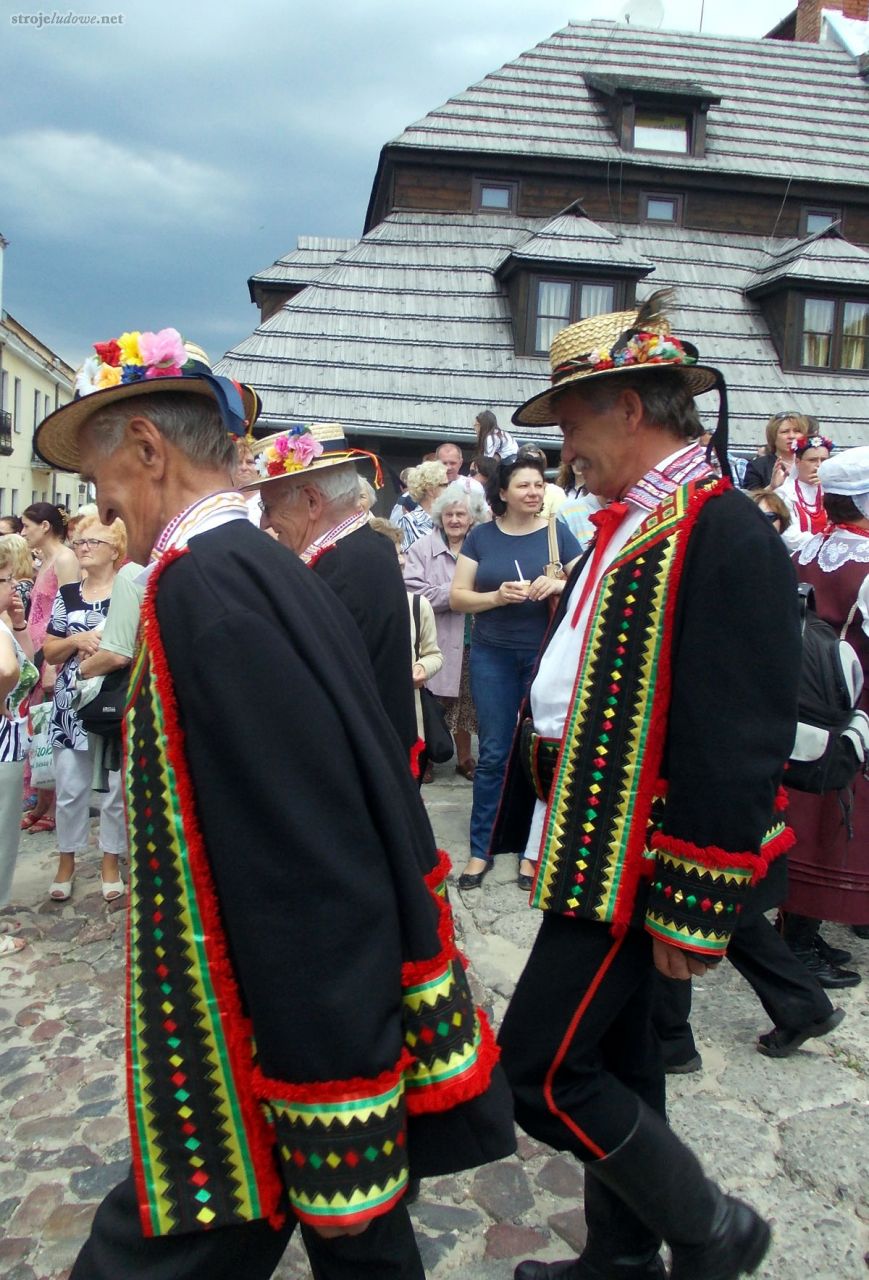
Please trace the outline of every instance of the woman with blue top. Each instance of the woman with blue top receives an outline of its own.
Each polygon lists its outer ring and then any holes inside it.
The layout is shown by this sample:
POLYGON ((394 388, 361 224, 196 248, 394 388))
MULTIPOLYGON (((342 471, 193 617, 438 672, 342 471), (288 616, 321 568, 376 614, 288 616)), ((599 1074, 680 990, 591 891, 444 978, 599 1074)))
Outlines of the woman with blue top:
MULTIPOLYGON (((450 597, 452 610, 475 615, 470 654, 470 681, 479 727, 479 755, 475 773, 470 831, 470 859, 458 884, 463 889, 478 887, 491 867, 488 848, 507 760, 518 715, 548 623, 550 599, 563 591, 565 579, 546 575, 545 568, 551 562, 547 522, 539 516, 545 486, 544 465, 538 459, 521 457, 510 463, 501 463, 497 474, 488 482, 486 495, 495 518, 470 530, 457 560, 450 597)), ((581 552, 575 538, 563 524, 555 522, 558 556, 567 575, 581 552)), ((533 865, 523 859, 519 871, 519 887, 530 888, 533 865)))

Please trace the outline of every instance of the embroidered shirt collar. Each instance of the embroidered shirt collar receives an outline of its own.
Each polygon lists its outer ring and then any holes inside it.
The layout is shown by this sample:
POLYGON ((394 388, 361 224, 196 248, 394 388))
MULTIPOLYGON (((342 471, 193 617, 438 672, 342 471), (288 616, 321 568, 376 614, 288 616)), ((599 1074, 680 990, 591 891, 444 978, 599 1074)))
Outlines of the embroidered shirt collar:
POLYGON ((319 556, 324 550, 368 523, 368 514, 364 510, 353 513, 347 518, 312 541, 301 554, 300 558, 305 564, 309 564, 319 556))
POLYGON ((168 550, 187 546, 190 538, 236 519, 248 519, 247 501, 243 495, 234 490, 217 492, 199 500, 174 517, 161 533, 151 553, 151 561, 156 563, 168 550))
POLYGON ((640 507, 649 512, 653 511, 685 483, 715 475, 706 461, 706 451, 704 446, 692 441, 688 446, 682 448, 665 458, 648 472, 621 499, 640 507))

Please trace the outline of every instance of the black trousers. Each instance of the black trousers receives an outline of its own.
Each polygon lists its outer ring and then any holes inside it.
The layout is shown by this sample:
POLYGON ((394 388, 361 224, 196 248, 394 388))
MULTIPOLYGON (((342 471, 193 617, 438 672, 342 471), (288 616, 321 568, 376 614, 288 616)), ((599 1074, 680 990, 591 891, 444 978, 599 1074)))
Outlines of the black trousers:
MULTIPOLYGON (((186 1235, 152 1238, 142 1236, 132 1174, 109 1193, 96 1212, 89 1239, 85 1243, 71 1272, 70 1280, 266 1280, 277 1267, 296 1224, 291 1218, 283 1229, 276 1231, 263 1221, 186 1235)), ((426 1280, 407 1210, 402 1200, 391 1212, 374 1219, 362 1235, 324 1240, 303 1223, 301 1228, 314 1280, 426 1280)))
MULTIPOLYGON (((797 958, 771 923, 761 913, 746 913, 737 926, 728 945, 727 958, 753 989, 774 1026, 787 1030, 797 1030, 813 1022, 829 1017, 834 1008, 822 987, 797 958)), ((696 1050, 689 1021, 691 1009, 691 984, 658 976, 653 1018, 655 1028, 661 1039, 665 1061, 669 1064, 682 1063, 694 1055, 696 1050)))
POLYGON ((502 1060, 514 1094, 517 1121, 528 1133, 555 1148, 571 1151, 582 1161, 600 1159, 614 1150, 632 1133, 638 1114, 638 1096, 663 1115, 665 1111, 665 1083, 660 1049, 651 1022, 654 982, 651 939, 644 931, 631 929, 620 940, 613 939, 606 925, 547 913, 500 1030, 502 1060))

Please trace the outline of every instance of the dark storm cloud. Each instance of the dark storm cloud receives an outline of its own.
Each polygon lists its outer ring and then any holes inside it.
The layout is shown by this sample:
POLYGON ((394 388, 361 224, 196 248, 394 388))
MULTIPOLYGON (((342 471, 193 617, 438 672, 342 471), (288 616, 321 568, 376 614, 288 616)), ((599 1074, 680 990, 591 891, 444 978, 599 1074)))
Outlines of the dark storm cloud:
MULTIPOLYGON (((472 5, 449 0, 435 6, 388 0, 351 3, 265 0, 232 9, 214 5, 92 0, 86 12, 121 13, 123 24, 93 27, 4 25, 0 31, 5 126, 0 134, 0 230, 11 243, 5 258, 3 306, 68 359, 77 363, 91 341, 131 328, 174 324, 206 346, 215 358, 254 327, 257 313, 248 301, 246 277, 294 247, 298 234, 351 235, 359 234, 381 146, 409 123, 581 14, 558 0, 478 0, 472 5)), ((695 6, 685 1, 678 16, 690 27, 695 6)), ((765 30, 754 5, 750 35, 765 30)), ((727 20, 738 23, 738 5, 730 3, 727 20)), ((769 26, 784 7, 772 4, 769 26)))

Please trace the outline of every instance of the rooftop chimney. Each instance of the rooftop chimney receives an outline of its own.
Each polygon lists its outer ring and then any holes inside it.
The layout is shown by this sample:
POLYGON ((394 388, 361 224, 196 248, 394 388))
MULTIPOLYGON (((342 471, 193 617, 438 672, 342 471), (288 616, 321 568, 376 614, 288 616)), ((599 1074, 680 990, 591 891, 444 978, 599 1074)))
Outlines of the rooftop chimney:
POLYGON ((816 43, 820 40, 821 26, 821 15, 823 10, 835 10, 842 13, 844 17, 869 22, 869 0, 798 0, 796 16, 795 40, 816 43))

